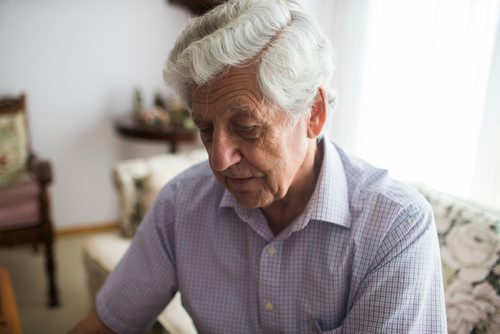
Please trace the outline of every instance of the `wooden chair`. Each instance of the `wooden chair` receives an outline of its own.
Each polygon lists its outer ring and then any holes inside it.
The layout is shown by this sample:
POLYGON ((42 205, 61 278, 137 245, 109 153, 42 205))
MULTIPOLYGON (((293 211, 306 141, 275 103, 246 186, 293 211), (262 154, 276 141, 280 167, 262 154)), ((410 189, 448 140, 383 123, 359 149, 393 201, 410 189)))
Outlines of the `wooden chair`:
POLYGON ((48 306, 53 307, 59 305, 58 291, 56 285, 53 240, 54 240, 48 188, 52 181, 52 173, 50 161, 39 160, 31 150, 25 95, 17 97, 0 99, 0 247, 28 243, 34 244, 36 251, 39 244, 44 244, 45 260, 48 282, 48 306))

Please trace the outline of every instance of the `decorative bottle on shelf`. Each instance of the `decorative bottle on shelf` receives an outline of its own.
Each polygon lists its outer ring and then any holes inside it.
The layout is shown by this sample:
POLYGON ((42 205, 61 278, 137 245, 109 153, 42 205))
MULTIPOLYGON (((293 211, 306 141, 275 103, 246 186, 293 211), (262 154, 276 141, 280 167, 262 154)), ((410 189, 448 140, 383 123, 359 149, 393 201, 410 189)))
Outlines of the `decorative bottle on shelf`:
POLYGON ((142 94, 140 90, 139 89, 135 89, 134 94, 134 116, 136 120, 142 122, 143 120, 144 108, 142 94))
POLYGON ((158 92, 157 91, 154 95, 154 106, 158 107, 167 111, 166 106, 164 99, 160 93, 158 92))

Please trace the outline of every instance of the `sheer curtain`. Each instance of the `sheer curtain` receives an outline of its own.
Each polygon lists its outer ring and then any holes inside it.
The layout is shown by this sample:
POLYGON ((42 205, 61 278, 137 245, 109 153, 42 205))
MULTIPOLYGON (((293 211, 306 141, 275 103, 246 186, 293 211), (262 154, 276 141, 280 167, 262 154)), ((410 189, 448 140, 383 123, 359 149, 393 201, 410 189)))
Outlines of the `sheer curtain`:
POLYGON ((330 29, 338 55, 339 72, 335 84, 339 89, 339 108, 334 115, 331 136, 356 154, 375 164, 388 169, 395 177, 424 183, 447 192, 478 201, 490 206, 500 207, 500 79, 496 77, 500 68, 500 35, 499 30, 500 0, 374 0, 358 2, 357 12, 343 1, 335 1, 333 20, 322 20, 323 27, 330 29), (356 24, 364 28, 361 33, 355 29, 356 24))

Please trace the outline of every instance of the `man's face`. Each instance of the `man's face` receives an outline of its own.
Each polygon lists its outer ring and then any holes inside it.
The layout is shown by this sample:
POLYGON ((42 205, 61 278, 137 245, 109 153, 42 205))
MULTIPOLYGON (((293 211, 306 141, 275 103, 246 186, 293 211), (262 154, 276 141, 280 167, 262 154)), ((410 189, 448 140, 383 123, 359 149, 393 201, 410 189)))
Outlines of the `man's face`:
POLYGON ((302 167, 308 146, 306 117, 304 117, 294 122, 278 107, 265 102, 256 80, 257 66, 254 65, 242 68, 231 68, 227 73, 218 76, 211 84, 192 90, 192 117, 200 131, 202 140, 208 152, 210 164, 215 176, 235 197, 239 203, 246 207, 253 208, 266 207, 283 198, 292 191, 300 191, 301 182, 306 172, 302 167))

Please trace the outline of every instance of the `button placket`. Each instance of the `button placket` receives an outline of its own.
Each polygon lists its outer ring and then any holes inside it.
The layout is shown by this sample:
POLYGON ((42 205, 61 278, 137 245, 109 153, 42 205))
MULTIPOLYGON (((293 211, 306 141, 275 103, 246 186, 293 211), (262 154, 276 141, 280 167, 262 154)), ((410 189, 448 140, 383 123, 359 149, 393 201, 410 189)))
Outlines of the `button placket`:
POLYGON ((276 303, 279 297, 279 291, 280 269, 281 265, 280 260, 280 251, 279 246, 275 242, 268 245, 262 249, 260 263, 260 275, 259 290, 261 317, 263 326, 267 332, 273 333, 278 325, 278 316, 276 303))

